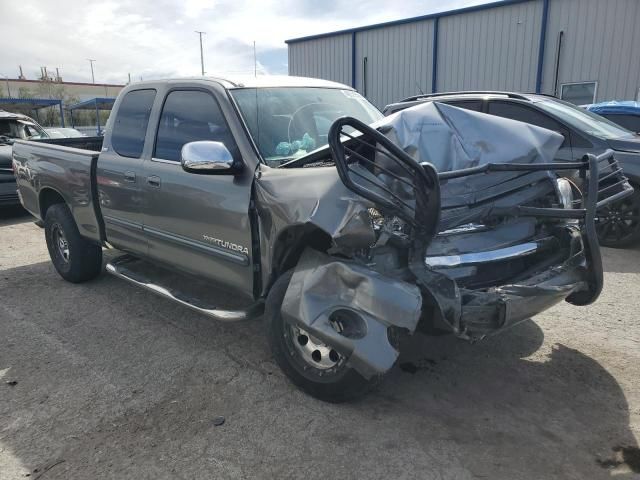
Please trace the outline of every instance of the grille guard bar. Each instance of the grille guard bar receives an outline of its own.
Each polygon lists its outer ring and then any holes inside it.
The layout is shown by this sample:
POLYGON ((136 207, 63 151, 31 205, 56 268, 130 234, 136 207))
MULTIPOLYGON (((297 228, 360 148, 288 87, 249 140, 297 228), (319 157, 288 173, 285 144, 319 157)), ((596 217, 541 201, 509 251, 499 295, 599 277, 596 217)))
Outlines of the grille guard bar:
POLYGON ((335 121, 329 129, 328 142, 339 176, 346 187, 377 205, 383 213, 398 216, 417 230, 418 235, 429 240, 436 234, 440 216, 440 185, 437 173, 433 165, 427 163, 419 164, 401 149, 382 134, 364 123, 352 117, 344 117, 335 121), (380 179, 358 172, 354 167, 357 163, 369 169, 377 169, 398 183, 412 190, 415 206, 403 198, 380 179), (372 153, 381 155, 391 162, 391 167, 384 167, 366 156, 372 153), (356 133, 346 133, 345 127, 353 129, 356 133), (356 182, 353 178, 358 178, 362 182, 356 182), (343 137, 350 139, 344 143, 343 137), (388 196, 383 196, 380 192, 384 192, 388 196))
MULTIPOLYGON (((330 128, 328 141, 340 178, 349 189, 374 203, 386 214, 397 215, 415 228, 410 266, 422 283, 431 283, 428 279, 434 272, 424 271, 422 254, 436 233, 440 215, 440 182, 462 177, 493 172, 577 171, 584 184, 581 208, 546 208, 514 205, 510 207, 495 207, 491 213, 498 215, 527 216, 570 219, 580 220, 584 251, 584 267, 587 273, 589 289, 572 293, 566 300, 576 305, 584 305, 594 302, 603 288, 603 276, 602 263, 595 223, 596 213, 599 208, 632 194, 633 190, 614 156, 613 151, 609 150, 599 156, 585 155, 580 161, 527 164, 510 163, 502 164, 490 163, 475 167, 439 173, 428 163, 419 164, 380 132, 354 118, 344 117, 334 122, 330 128), (374 180, 358 172, 354 166, 360 164, 370 169, 377 169, 395 180, 410 185, 415 196, 415 206, 409 205, 392 191, 380 179, 374 180), (376 153, 382 154, 407 175, 402 177, 374 162, 376 153), (354 181, 354 175, 373 185, 370 189, 361 183, 354 181), (611 170, 600 174, 600 164, 605 162, 611 170), (346 133, 345 127, 353 129, 356 133, 346 133)), ((440 304, 447 303, 445 316, 460 317, 459 304, 454 300, 459 295, 457 286, 453 280, 440 277, 439 292, 432 292, 440 304)))

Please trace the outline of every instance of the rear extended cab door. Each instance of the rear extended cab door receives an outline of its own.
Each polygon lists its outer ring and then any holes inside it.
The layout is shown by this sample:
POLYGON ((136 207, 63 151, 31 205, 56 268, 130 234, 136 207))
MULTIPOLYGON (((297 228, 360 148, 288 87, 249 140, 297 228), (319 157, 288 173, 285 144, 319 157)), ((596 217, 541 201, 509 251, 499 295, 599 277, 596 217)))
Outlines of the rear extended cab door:
POLYGON ((171 267, 224 285, 254 298, 254 269, 251 220, 249 214, 254 174, 258 159, 249 142, 242 124, 225 90, 217 83, 205 80, 169 81, 159 88, 152 116, 153 134, 148 140, 148 157, 144 163, 143 195, 145 199, 143 221, 143 228, 148 246, 148 256, 153 260, 171 267), (244 163, 241 173, 206 174, 190 173, 181 168, 180 151, 185 142, 208 140, 223 142, 235 159, 244 163))
POLYGON ((149 121, 157 94, 157 89, 147 86, 131 87, 125 89, 119 96, 115 103, 110 126, 105 137, 104 144, 97 163, 96 174, 99 201, 105 227, 106 240, 117 248, 142 257, 147 256, 147 241, 143 231, 143 217, 145 206, 144 192, 142 188, 144 181, 144 164, 145 155, 149 155, 148 146, 152 143, 153 129, 149 127, 149 121))

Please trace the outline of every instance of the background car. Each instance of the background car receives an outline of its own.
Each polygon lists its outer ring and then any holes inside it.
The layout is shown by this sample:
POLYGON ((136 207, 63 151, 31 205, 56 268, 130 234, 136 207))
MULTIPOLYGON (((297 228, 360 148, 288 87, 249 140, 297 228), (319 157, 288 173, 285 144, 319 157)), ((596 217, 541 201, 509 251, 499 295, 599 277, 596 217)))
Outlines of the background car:
POLYGON ((48 127, 43 129, 49 134, 50 138, 70 138, 85 137, 85 134, 73 128, 53 127, 48 127))
POLYGON ((609 149, 615 150, 615 156, 635 190, 634 194, 621 201, 599 211, 597 225, 601 245, 612 247, 625 247, 640 242, 640 136, 601 116, 551 96, 508 92, 476 91, 472 92, 454 92, 415 96, 384 107, 383 113, 387 115, 426 101, 436 101, 471 110, 516 120, 546 128, 557 132, 564 136, 565 140, 556 157, 560 161, 573 161, 582 157, 587 153, 600 154, 609 149))
POLYGON ((25 115, 0 110, 0 206, 11 206, 20 204, 19 198, 17 192, 17 188, 12 166, 12 145, 15 139, 36 139, 49 138, 49 136, 39 124, 31 118, 25 115))
POLYGON ((582 107, 590 111, 604 117, 617 124, 627 129, 636 133, 640 133, 640 102, 632 101, 610 101, 587 105, 582 107))

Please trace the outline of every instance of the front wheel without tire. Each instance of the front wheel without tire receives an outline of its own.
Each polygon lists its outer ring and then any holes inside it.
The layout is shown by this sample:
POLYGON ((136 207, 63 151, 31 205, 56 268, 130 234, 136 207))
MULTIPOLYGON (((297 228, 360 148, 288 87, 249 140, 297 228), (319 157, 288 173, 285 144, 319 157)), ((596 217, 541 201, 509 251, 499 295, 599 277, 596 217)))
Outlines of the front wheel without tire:
POLYGON ((102 267, 102 248, 98 245, 81 236, 69 208, 64 204, 55 204, 48 209, 45 216, 45 234, 48 251, 53 264, 57 271, 65 280, 75 283, 87 281, 94 278, 100 274, 102 267))
POLYGON ((268 295, 265 307, 265 318, 268 330, 269 341, 274 359, 282 370, 297 387, 314 397, 327 402, 338 403, 354 399, 367 393, 380 382, 382 376, 377 376, 367 380, 347 365, 347 359, 336 351, 311 335, 303 329, 284 321, 281 314, 281 307, 293 272, 289 271, 281 276, 275 283, 268 295))

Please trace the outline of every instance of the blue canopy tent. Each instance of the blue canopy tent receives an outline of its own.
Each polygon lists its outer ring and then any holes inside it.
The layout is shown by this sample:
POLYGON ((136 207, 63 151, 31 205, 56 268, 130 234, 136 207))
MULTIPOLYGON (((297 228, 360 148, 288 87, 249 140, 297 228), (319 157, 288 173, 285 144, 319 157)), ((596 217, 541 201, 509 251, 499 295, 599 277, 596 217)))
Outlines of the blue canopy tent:
POLYGON ((96 116, 97 135, 101 135, 102 131, 100 123, 99 110, 111 110, 115 102, 115 98, 105 97, 97 97, 92 99, 86 100, 67 107, 70 113, 72 125, 75 128, 73 113, 76 110, 95 110, 96 116))
POLYGON ((62 127, 65 126, 62 100, 54 99, 28 98, 0 98, 0 108, 10 111, 18 111, 26 109, 31 110, 35 113, 36 120, 39 121, 38 112, 40 109, 54 106, 58 106, 60 114, 60 122, 62 127))

